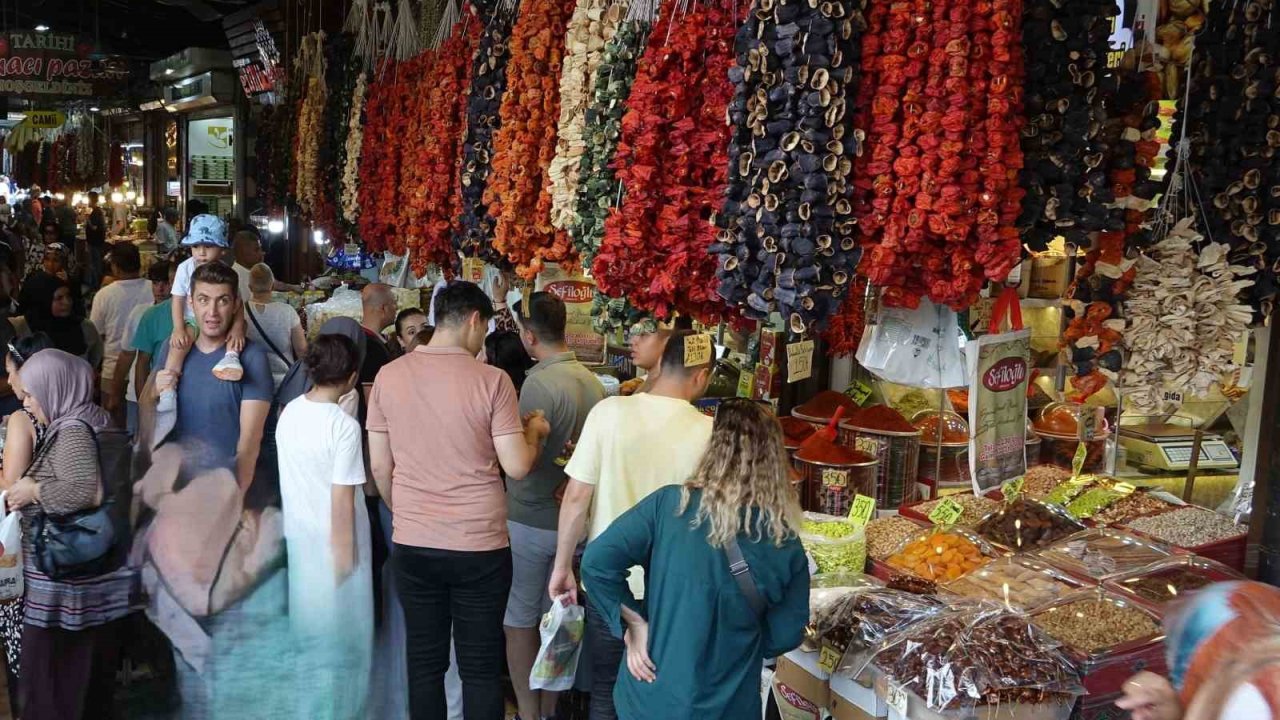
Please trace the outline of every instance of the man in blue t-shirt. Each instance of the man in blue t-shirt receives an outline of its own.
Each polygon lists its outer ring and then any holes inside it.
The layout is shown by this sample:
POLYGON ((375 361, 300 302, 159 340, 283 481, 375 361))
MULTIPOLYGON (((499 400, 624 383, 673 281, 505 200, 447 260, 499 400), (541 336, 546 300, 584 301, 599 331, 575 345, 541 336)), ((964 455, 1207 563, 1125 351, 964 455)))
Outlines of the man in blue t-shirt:
MULTIPOLYGON (((221 263, 208 263, 197 268, 192 277, 191 303, 195 318, 197 337, 184 363, 178 386, 178 399, 175 422, 167 440, 183 445, 186 468, 193 472, 219 467, 232 469, 241 488, 246 489, 252 484, 262 442, 264 428, 273 396, 273 383, 266 354, 261 346, 248 342, 240 355, 244 373, 239 382, 219 380, 212 372, 225 353, 225 347, 240 300, 238 296, 239 279, 234 270, 221 263)), ((163 367, 168 350, 167 344, 155 359, 155 366, 163 367)))

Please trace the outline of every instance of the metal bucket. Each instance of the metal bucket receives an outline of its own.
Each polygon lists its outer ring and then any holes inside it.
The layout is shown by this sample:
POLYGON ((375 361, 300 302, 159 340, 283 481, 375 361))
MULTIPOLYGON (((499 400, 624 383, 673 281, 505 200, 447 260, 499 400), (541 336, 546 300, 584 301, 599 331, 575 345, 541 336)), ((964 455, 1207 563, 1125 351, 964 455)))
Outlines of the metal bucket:
POLYGON ((848 515, 853 498, 859 494, 875 497, 876 491, 878 460, 874 459, 863 463, 827 463, 794 458, 795 467, 804 477, 802 500, 802 509, 825 514, 843 517, 848 515))
POLYGON ((859 427, 843 420, 839 426, 838 442, 878 459, 876 489, 877 507, 881 509, 896 509, 905 503, 915 501, 918 496, 917 480, 921 441, 921 431, 901 432, 878 430, 859 427))

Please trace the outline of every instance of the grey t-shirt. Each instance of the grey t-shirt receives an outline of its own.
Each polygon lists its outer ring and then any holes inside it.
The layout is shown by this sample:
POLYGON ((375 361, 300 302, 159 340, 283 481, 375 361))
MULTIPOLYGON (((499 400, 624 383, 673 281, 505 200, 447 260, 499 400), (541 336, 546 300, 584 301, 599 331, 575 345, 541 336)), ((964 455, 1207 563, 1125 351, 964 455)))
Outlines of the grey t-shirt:
POLYGON ((578 439, 590 410, 604 397, 603 386, 596 377, 568 351, 536 364, 529 372, 520 392, 519 409, 522 416, 535 410, 542 410, 552 428, 537 465, 524 480, 507 482, 509 521, 545 530, 557 530, 560 508, 554 496, 556 490, 566 477, 564 467, 567 461, 566 443, 578 439))

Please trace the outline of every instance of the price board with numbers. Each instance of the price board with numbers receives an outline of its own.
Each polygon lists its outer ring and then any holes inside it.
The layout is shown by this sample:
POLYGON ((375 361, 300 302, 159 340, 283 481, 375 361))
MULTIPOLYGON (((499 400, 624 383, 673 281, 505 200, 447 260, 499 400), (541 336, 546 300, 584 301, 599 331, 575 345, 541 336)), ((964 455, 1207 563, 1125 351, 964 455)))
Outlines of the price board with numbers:
POLYGON ((960 519, 964 511, 963 507, 953 500, 949 498, 943 498, 931 511, 928 516, 929 520, 938 525, 953 525, 960 519))
POLYGON ((876 502, 874 498, 859 493, 852 501, 849 513, 849 519, 855 526, 862 527, 866 526, 876 513, 876 502))
POLYGON ((810 340, 800 341, 786 345, 787 361, 787 382, 792 383, 811 378, 813 369, 814 341, 810 340))

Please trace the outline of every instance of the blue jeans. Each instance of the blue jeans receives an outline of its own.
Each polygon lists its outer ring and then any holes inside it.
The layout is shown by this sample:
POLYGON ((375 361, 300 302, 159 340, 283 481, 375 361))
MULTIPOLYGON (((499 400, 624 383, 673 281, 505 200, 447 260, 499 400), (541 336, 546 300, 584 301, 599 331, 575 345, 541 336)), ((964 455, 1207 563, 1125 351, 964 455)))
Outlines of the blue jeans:
POLYGON ((591 651, 591 685, 589 715, 589 720, 617 720, 613 694, 625 651, 625 642, 614 636, 602 616, 592 605, 587 596, 586 641, 591 651))

